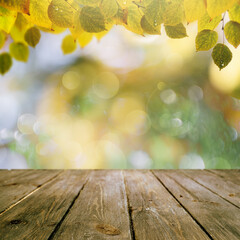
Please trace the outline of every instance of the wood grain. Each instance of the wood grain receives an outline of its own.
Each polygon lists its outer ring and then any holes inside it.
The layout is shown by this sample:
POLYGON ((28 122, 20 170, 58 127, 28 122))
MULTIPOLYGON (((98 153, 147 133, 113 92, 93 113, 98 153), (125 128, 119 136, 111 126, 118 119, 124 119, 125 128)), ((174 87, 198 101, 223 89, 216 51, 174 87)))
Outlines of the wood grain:
POLYGON ((203 170, 184 170, 183 173, 184 173, 188 176, 212 191, 232 203, 236 206, 240 208, 240 188, 239 183, 237 184, 228 179, 224 179, 219 176, 207 171, 203 170))
POLYGON ((150 171, 125 171, 124 173, 126 184, 127 193, 129 200, 129 204, 131 208, 131 212, 134 230, 136 239, 142 240, 149 239, 153 240, 166 239, 210 239, 208 237, 191 217, 160 183, 150 171))
POLYGON ((210 169, 212 170, 205 170, 213 173, 218 176, 219 176, 225 180, 232 181, 234 183, 239 185, 240 179, 240 169, 226 170, 214 170, 210 169))
POLYGON ((178 200, 184 207, 199 223, 210 235, 213 239, 230 240, 240 240, 240 209, 231 204, 220 197, 194 181, 183 174, 184 173, 173 171, 153 171, 156 175, 161 181, 178 200))
POLYGON ((31 170, 23 171, 16 170, 18 171, 6 171, 1 173, 1 177, 2 181, 0 183, 0 213, 1 213, 15 203, 24 197, 29 194, 37 188, 54 177, 61 172, 58 170, 53 170, 49 171, 43 170, 31 170))
POLYGON ((93 171, 87 183, 72 208, 56 233, 53 237, 53 239, 60 240, 72 239, 76 240, 81 239, 95 240, 110 239, 129 240, 131 238, 129 218, 123 178, 121 171, 103 171, 99 170, 97 171, 93 171))
POLYGON ((0 239, 9 240, 17 239, 45 240, 49 237, 70 207, 75 198, 79 193, 85 182, 88 172, 86 171, 76 171, 65 171, 56 178, 47 184, 41 187, 31 195, 0 216, 0 239))

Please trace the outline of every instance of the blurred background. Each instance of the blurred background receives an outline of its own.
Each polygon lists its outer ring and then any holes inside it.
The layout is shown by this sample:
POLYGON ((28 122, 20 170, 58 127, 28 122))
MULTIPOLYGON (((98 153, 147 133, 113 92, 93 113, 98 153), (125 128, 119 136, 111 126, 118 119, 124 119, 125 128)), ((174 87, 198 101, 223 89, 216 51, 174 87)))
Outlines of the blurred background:
POLYGON ((229 47, 233 53, 233 59, 229 66, 221 71, 211 62, 211 51, 196 53, 195 48, 196 25, 191 23, 188 27, 188 37, 180 40, 168 39, 163 31, 162 36, 139 36, 127 31, 120 26, 116 26, 99 41, 95 39, 83 49, 79 47, 73 54, 64 55, 61 50, 62 39, 70 33, 66 31, 58 35, 42 33, 42 38, 36 49, 32 49, 28 63, 15 62, 10 72, 0 78, 0 168, 6 169, 19 168, 116 168, 120 169, 133 168, 199 168, 222 168, 227 169, 240 167, 240 99, 240 49, 229 47))

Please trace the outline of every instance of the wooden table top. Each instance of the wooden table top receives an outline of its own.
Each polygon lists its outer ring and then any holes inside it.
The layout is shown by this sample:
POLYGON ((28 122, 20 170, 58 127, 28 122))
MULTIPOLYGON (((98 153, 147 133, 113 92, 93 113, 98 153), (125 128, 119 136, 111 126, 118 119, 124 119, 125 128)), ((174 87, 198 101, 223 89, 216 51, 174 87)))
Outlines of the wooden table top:
POLYGON ((0 170, 0 240, 41 240, 70 240, 87 239, 91 240, 112 239, 128 240, 133 239, 143 240, 180 239, 192 239, 240 240, 240 170, 110 170, 0 170))

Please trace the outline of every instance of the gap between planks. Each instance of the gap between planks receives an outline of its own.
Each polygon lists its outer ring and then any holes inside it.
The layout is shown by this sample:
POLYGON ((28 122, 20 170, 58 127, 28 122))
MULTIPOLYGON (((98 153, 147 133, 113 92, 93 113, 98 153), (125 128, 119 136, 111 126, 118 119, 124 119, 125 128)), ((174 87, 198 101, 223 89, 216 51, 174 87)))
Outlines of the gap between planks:
POLYGON ((123 178, 124 187, 125 195, 127 200, 127 204, 129 219, 129 224, 131 235, 132 240, 135 240, 135 232, 133 224, 132 211, 131 207, 130 206, 129 197, 127 191, 126 180, 122 169, 121 174, 123 178))
POLYGON ((17 205, 21 202, 23 201, 34 193, 36 192, 44 186, 55 179, 56 178, 65 171, 62 170, 51 178, 49 179, 45 182, 36 187, 36 188, 26 195, 24 196, 14 203, 1 212, 0 211, 0 216, 4 214, 4 213, 8 211, 12 208, 17 205))
MULTIPOLYGON (((189 215, 203 231, 211 240, 213 240, 213 239, 209 233, 207 231, 201 224, 188 210, 175 196, 170 190, 158 177, 153 171, 154 170, 150 170, 150 171, 157 180, 169 193, 181 206, 189 215)), ((178 184, 180 184, 174 180, 176 179, 174 179, 172 180, 178 184)), ((172 178, 170 176, 171 180, 172 178)))
MULTIPOLYGON (((235 204, 229 200, 227 199, 223 196, 219 194, 210 188, 208 187, 196 180, 194 178, 187 174, 183 171, 181 171, 181 173, 188 178, 189 178, 195 182, 208 190, 219 197, 231 204, 236 207, 240 209, 240 207, 235 204)), ((209 171, 207 172, 213 175, 215 175, 219 177, 219 175, 215 174, 214 173, 214 172, 209 171)))
POLYGON ((74 198, 72 202, 67 210, 60 221, 58 223, 53 231, 49 237, 48 240, 52 240, 60 227, 65 219, 67 215, 70 211, 77 199, 87 183, 89 179, 89 175, 90 175, 88 172, 88 176, 87 174, 86 179, 83 185, 77 194, 74 198))

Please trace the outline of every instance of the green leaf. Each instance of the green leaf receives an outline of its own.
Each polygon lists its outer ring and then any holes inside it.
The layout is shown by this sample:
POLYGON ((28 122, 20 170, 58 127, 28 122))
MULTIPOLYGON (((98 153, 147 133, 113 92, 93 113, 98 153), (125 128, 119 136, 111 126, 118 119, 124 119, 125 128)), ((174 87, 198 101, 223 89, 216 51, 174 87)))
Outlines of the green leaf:
POLYGON ((195 42, 196 46, 196 50, 199 51, 206 51, 210 49, 216 45, 218 39, 218 35, 217 32, 210 30, 204 30, 200 32, 197 35, 195 42))
POLYGON ((114 0, 102 0, 100 7, 101 10, 103 14, 106 19, 110 18, 116 15, 118 11, 118 5, 116 1, 114 0))
POLYGON ((141 26, 141 21, 142 15, 139 8, 135 4, 131 3, 128 8, 127 24, 126 28, 133 32, 141 35, 143 34, 143 30, 141 26))
POLYGON ((39 29, 35 28, 37 27, 33 27, 29 29, 28 29, 25 34, 24 38, 26 42, 27 42, 29 46, 34 47, 39 43, 41 37, 41 33, 40 33, 39 29))
POLYGON ((207 0, 207 11, 210 17, 213 18, 224 12, 232 7, 236 1, 237 0, 207 0))
POLYGON ((6 39, 6 34, 2 31, 0 31, 0 49, 4 46, 6 39))
POLYGON ((99 7, 92 7, 86 6, 82 8, 80 15, 80 22, 83 29, 87 32, 93 33, 94 32, 100 32, 105 30, 105 22, 104 17, 99 7))
POLYGON ((8 54, 10 53, 3 53, 1 54, 0 55, 0 73, 3 75, 4 74, 11 68, 12 64, 12 59, 10 55, 8 54))
POLYGON ((162 23, 163 23, 164 5, 164 2, 161 0, 149 0, 146 4, 146 6, 144 10, 145 15, 146 19, 150 24, 154 26, 159 25, 162 23))
POLYGON ((176 39, 187 37, 186 29, 184 25, 181 23, 174 26, 165 26, 165 29, 167 36, 171 38, 176 39))
POLYGON ((14 41, 12 44, 11 42, 9 49, 10 47, 10 52, 11 56, 15 58, 16 60, 20 61, 27 62, 29 55, 29 51, 28 47, 24 44, 20 42, 15 43, 14 41))
POLYGON ((188 23, 192 22, 199 19, 204 15, 206 11, 205 4, 203 0, 184 0, 184 6, 186 19, 188 23))
POLYGON ((144 32, 148 34, 155 35, 160 35, 161 33, 161 25, 155 26, 153 26, 147 21, 145 16, 143 16, 141 20, 141 25, 144 32))
POLYGON ((64 28, 69 28, 73 27, 74 13, 75 15, 76 11, 67 1, 63 0, 52 0, 48 8, 48 15, 50 20, 57 26, 64 28))
POLYGON ((212 53, 212 57, 214 61, 214 63, 218 66, 220 70, 224 68, 229 64, 232 59, 232 54, 230 50, 226 45, 219 43, 214 48, 212 53))
POLYGON ((222 16, 220 15, 212 19, 211 19, 207 13, 204 16, 198 20, 198 30, 199 32, 205 29, 213 30, 217 27, 220 22, 222 18, 222 16))
POLYGON ((72 35, 67 35, 67 37, 66 35, 64 39, 63 39, 61 47, 64 54, 69 54, 75 51, 77 46, 76 42, 73 37, 72 35))
POLYGON ((239 46, 240 42, 240 24, 238 22, 230 21, 225 25, 224 31, 226 38, 230 44, 232 44, 236 49, 239 46))
POLYGON ((235 6, 229 10, 229 16, 230 20, 240 23, 240 6, 239 4, 235 4, 235 6))

